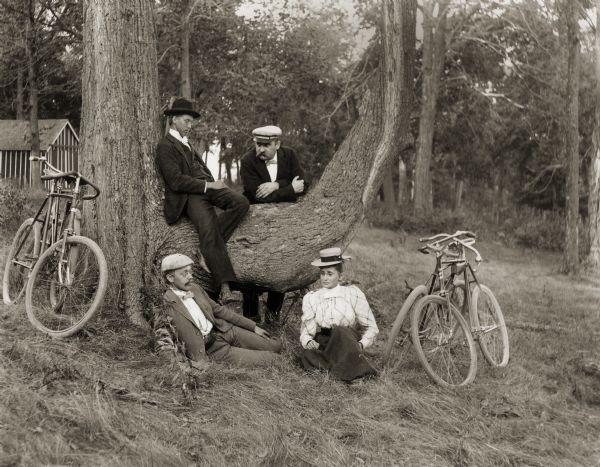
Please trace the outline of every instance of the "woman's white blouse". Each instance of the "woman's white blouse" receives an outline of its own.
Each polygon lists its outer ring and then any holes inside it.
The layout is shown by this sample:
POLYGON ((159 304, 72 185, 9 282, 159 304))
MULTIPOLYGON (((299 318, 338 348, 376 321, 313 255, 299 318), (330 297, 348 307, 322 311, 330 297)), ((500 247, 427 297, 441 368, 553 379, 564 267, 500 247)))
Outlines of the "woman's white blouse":
POLYGON ((306 348, 308 342, 313 339, 319 328, 329 328, 336 326, 354 327, 358 323, 364 330, 360 341, 365 349, 371 345, 379 332, 375 319, 364 294, 355 286, 337 286, 332 289, 322 288, 314 292, 310 292, 304 296, 302 306, 303 311, 300 338, 302 346, 306 348))

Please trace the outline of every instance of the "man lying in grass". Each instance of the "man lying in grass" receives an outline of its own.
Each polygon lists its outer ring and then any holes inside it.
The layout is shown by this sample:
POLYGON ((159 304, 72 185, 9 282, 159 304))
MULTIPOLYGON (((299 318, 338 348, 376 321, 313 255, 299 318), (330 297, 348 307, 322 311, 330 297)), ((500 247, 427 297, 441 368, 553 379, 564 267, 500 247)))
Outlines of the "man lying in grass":
POLYGON ((175 330, 178 340, 183 344, 186 355, 194 361, 205 360, 208 356, 213 359, 246 366, 252 366, 269 364, 276 360, 281 349, 281 342, 269 336, 268 332, 257 326, 254 322, 211 300, 203 289, 192 281, 192 268, 193 260, 182 254, 171 254, 162 259, 161 271, 168 288, 163 297, 165 310, 175 330))
POLYGON ((344 381, 351 381, 357 378, 375 375, 377 371, 363 355, 363 350, 373 343, 379 331, 373 314, 363 293, 355 285, 345 286, 340 285, 343 263, 349 256, 342 255, 341 248, 329 248, 320 251, 320 258, 310 263, 320 268, 321 288, 304 296, 302 306, 303 311, 300 340, 304 350, 301 355, 302 364, 306 370, 319 369, 328 370, 334 378, 344 381), (362 334, 356 330, 357 325, 363 329, 362 334))

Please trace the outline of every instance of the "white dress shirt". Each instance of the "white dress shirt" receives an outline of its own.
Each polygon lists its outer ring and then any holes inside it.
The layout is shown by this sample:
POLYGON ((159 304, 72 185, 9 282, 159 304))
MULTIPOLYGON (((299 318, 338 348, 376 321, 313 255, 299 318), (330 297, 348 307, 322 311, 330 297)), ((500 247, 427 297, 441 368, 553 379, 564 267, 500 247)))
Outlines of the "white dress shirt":
POLYGON ((182 302, 186 307, 194 322, 198 328, 204 336, 208 335, 212 329, 213 325, 206 317, 198 305, 196 301, 192 296, 186 297, 188 293, 184 291, 173 289, 173 292, 180 298, 182 302))
POLYGON ((303 313, 302 318, 300 338, 302 346, 306 348, 309 341, 313 339, 320 328, 329 328, 336 326, 354 327, 358 323, 364 330, 360 341, 364 349, 373 343, 379 331, 372 312, 364 294, 355 286, 338 286, 331 289, 322 288, 314 292, 311 292, 304 296, 302 306, 303 313))
POLYGON ((265 161, 267 169, 269 173, 272 182, 276 181, 278 167, 277 160, 277 152, 274 157, 269 161, 265 161))
POLYGON ((182 137, 181 135, 176 129, 170 128, 169 130, 169 134, 171 135, 191 150, 191 146, 190 145, 187 137, 182 137))

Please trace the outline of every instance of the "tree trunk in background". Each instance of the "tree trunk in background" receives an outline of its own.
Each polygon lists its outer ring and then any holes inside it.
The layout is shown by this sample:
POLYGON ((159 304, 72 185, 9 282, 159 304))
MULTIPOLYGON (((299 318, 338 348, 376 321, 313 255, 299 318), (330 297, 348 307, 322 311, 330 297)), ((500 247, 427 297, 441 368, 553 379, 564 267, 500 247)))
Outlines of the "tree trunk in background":
MULTIPOLYGON (((37 48, 35 18, 36 14, 35 7, 35 0, 29 0, 28 7, 28 20, 26 24, 26 52, 28 67, 29 99, 30 107, 29 117, 31 145, 31 157, 40 157, 39 121, 38 116, 38 94, 37 71, 37 61, 36 52, 37 48)), ((31 185, 34 190, 41 189, 41 163, 36 161, 31 161, 31 185)))
POLYGON ((580 71, 580 52, 578 16, 579 2, 575 0, 565 0, 563 6, 567 28, 568 67, 567 72, 566 111, 565 134, 566 132, 565 153, 568 170, 566 189, 566 218, 565 241, 563 271, 568 274, 578 273, 579 263, 578 239, 579 199, 579 105, 578 100, 580 71))
POLYGON ((393 179, 393 173, 390 169, 389 171, 387 171, 383 181, 383 193, 385 210, 388 215, 394 217, 396 210, 396 203, 394 186, 393 179))
POLYGON ((435 123, 437 97, 439 92, 440 78, 445 59, 446 37, 447 0, 437 2, 433 0, 426 0, 423 7, 423 43, 422 74, 423 78, 421 107, 415 169, 414 190, 414 205, 415 213, 423 215, 431 212, 433 208, 432 197, 431 174, 430 170, 435 123), (438 15, 434 17, 436 3, 438 7, 438 15))
MULTIPOLYGON (((595 32, 595 75, 596 79, 595 92, 595 103, 594 126, 592 138, 592 146, 591 157, 588 174, 588 187, 589 191, 588 204, 588 226, 589 232, 590 250, 585 262, 587 268, 597 271, 600 270, 600 27, 597 26, 595 32)), ((596 0, 597 20, 595 25, 600 25, 600 0, 596 0)))
POLYGON ((191 13, 189 3, 185 9, 185 13, 182 19, 181 46, 181 96, 187 99, 191 99, 191 84, 190 61, 190 19, 191 13))
POLYGON ((400 155, 398 166, 399 177, 398 188, 398 206, 402 207, 410 202, 409 195, 407 170, 405 162, 400 155))
POLYGON ((161 203, 162 188, 157 178, 154 159, 155 144, 160 135, 157 64, 152 0, 85 0, 83 4, 84 24, 84 41, 82 92, 82 143, 80 171, 100 187, 101 195, 94 204, 85 208, 85 234, 97 239, 105 254, 109 269, 108 309, 126 309, 134 321, 138 321, 144 304, 143 285, 149 276, 146 266, 146 258, 155 250, 153 233, 159 220, 156 215, 161 203))
POLYGON ((16 108, 16 120, 25 120, 24 105, 24 75, 23 70, 20 66, 17 71, 17 85, 16 108))
POLYGON ((462 206, 462 202, 464 186, 464 182, 462 179, 458 180, 455 186, 454 199, 453 206, 453 210, 456 211, 460 210, 462 206))

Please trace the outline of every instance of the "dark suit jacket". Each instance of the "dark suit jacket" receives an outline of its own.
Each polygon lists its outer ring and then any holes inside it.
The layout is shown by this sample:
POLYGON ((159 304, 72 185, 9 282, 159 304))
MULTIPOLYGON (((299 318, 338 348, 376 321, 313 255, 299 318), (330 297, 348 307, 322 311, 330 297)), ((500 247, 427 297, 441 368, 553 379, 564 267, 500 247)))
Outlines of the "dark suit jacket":
MULTIPOLYGON (((196 325, 183 302, 172 290, 168 289, 163 296, 166 312, 171 319, 176 330, 178 339, 184 343, 188 357, 193 360, 202 360, 205 356, 204 339, 200 330, 196 325)), ((234 325, 254 332, 256 325, 253 321, 240 315, 226 307, 222 306, 211 300, 203 289, 195 283, 190 290, 194 293, 194 299, 207 319, 213 324, 213 331, 227 332, 234 325)))
POLYGON ((192 177, 192 160, 186 153, 185 146, 168 133, 158 144, 156 154, 156 159, 159 171, 164 181, 165 188, 164 207, 164 212, 167 223, 172 225, 179 219, 187 201, 189 194, 204 194, 207 181, 214 181, 210 171, 198 153, 192 147, 192 156, 201 164, 202 172, 192 177))
MULTIPOLYGON (((272 182, 264 161, 260 160, 256 155, 256 149, 249 150, 241 159, 241 164, 240 173, 244 187, 244 195, 248 198, 251 203, 293 202, 297 201, 298 196, 294 191, 291 182, 298 175, 300 179, 304 179, 304 173, 300 165, 297 157, 293 149, 281 146, 277 152, 277 175, 275 181, 279 183, 279 189, 275 191, 265 198, 260 199, 256 198, 256 191, 261 183, 272 182)), ((305 181, 305 192, 308 187, 305 181)))

